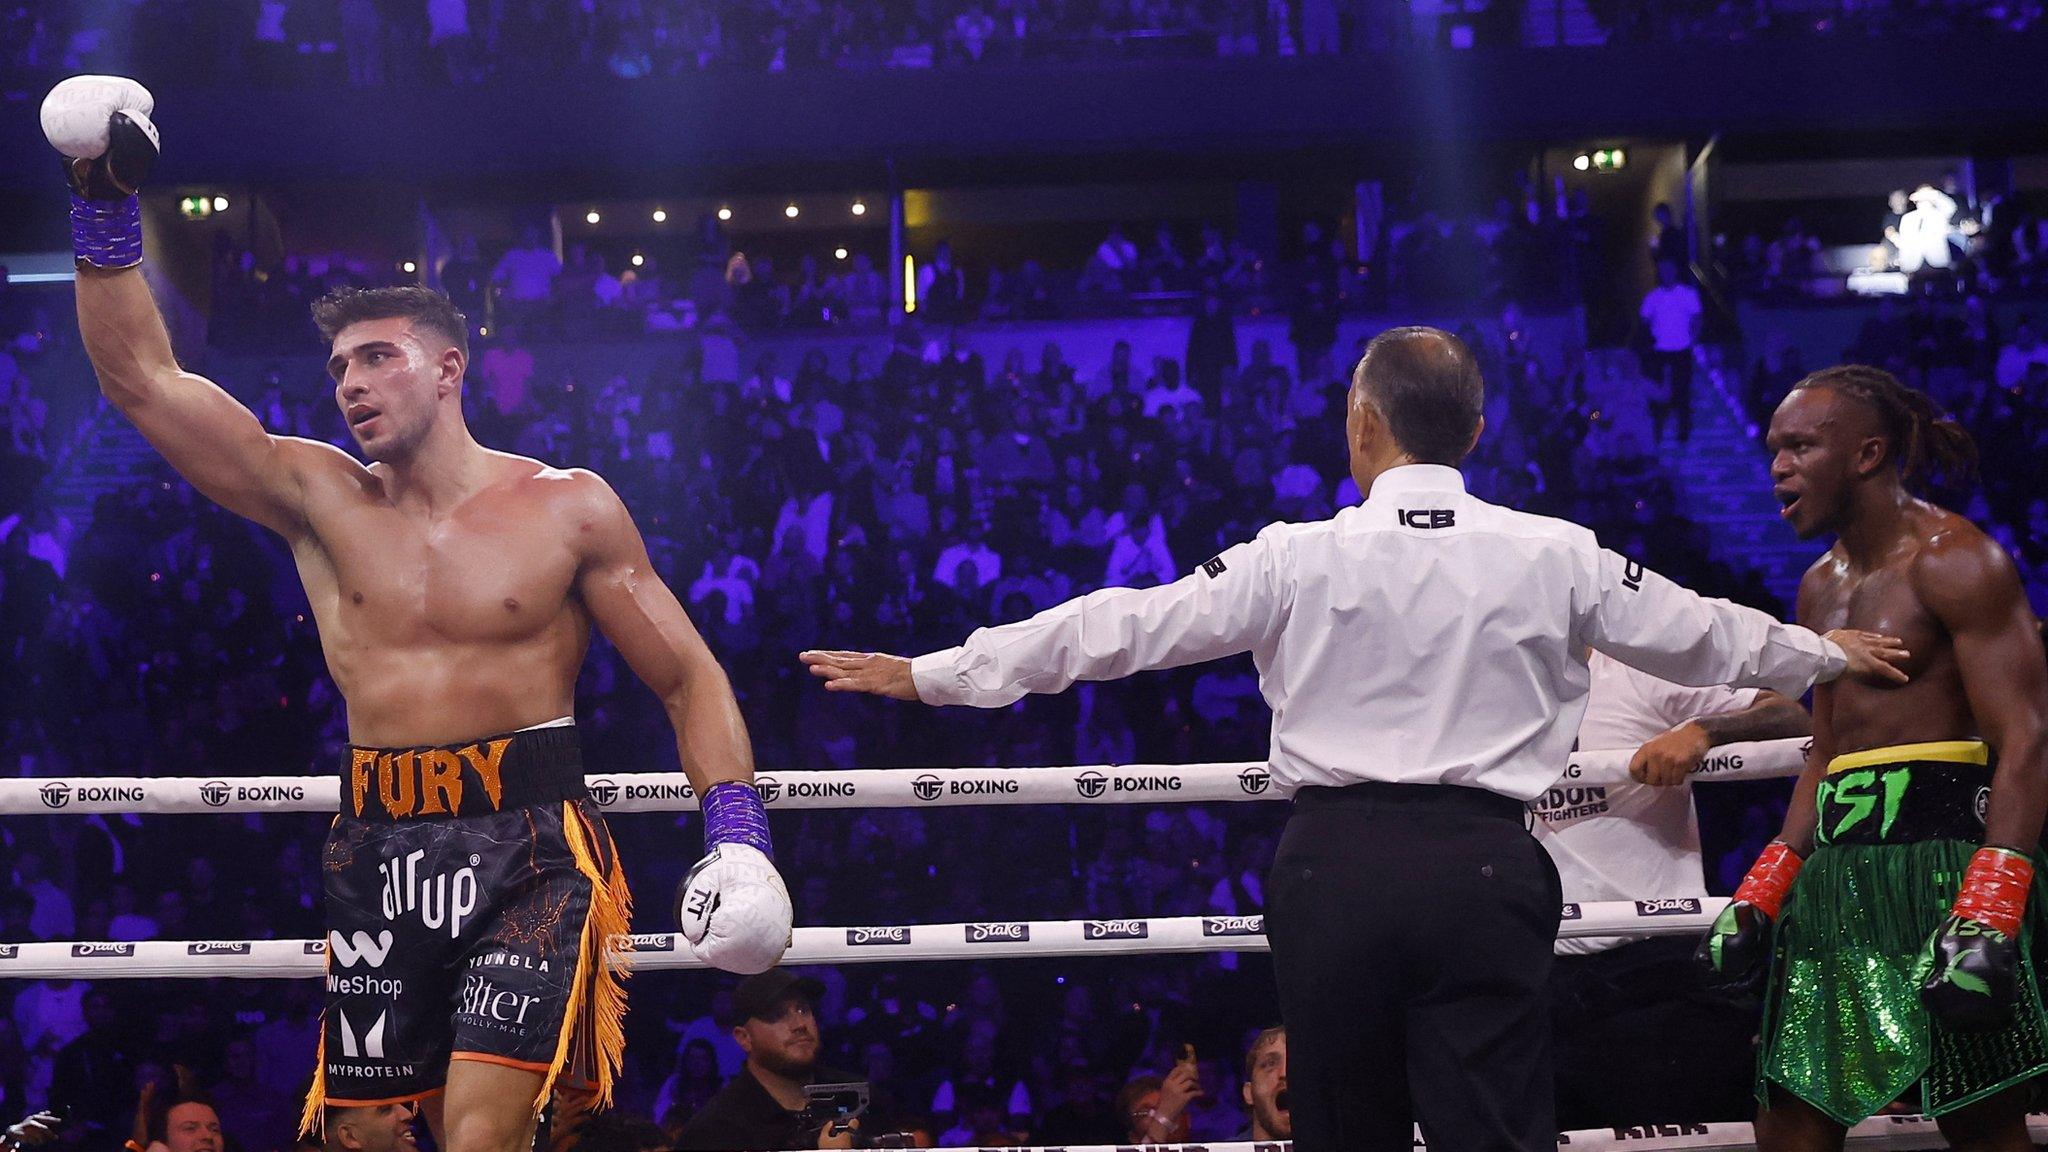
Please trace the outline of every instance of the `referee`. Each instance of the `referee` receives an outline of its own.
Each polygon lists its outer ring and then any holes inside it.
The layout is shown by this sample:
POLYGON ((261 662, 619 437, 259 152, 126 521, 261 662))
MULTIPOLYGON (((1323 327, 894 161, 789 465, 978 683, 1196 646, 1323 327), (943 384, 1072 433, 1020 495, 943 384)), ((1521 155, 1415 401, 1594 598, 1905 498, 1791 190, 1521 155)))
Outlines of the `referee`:
POLYGON ((1170 586, 1096 591, 1014 624, 976 630, 962 646, 914 658, 816 650, 801 657, 830 688, 940 704, 1004 707, 1025 695, 1252 651, 1273 717, 1268 764, 1276 784, 1295 790, 1294 808, 1265 886, 1268 933, 1290 1050, 1290 1094, 1297 1152, 1408 1152, 1417 1120, 1430 1146, 1466 1152, 1555 1149, 1550 1030, 1545 994, 1561 903, 1557 870, 1525 828, 1526 809, 1565 769, 1589 690, 1588 646, 1669 681, 1772 689, 1792 698, 1846 672, 1896 678, 1897 641, 1854 631, 1820 635, 1726 602, 1704 599, 1599 546, 1586 528, 1494 506, 1468 495, 1456 467, 1482 432, 1483 385, 1471 352, 1447 332, 1414 327, 1389 330, 1371 341, 1352 379, 1344 431, 1363 504, 1313 524, 1274 524, 1170 586))

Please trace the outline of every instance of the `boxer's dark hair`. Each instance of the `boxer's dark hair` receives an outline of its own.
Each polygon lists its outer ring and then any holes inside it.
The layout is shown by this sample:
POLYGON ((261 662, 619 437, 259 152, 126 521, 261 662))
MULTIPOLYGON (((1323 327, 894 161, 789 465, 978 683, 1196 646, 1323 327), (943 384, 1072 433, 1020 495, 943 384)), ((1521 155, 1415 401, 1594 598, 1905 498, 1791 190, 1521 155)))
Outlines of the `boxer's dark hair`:
POLYGON ((423 286, 409 285, 368 289, 342 288, 322 297, 311 305, 312 317, 324 340, 331 344, 340 331, 352 324, 367 321, 402 317, 435 331, 460 351, 467 363, 470 357, 467 319, 445 295, 423 286))
POLYGON ((1859 401, 1875 413, 1881 434, 1890 446, 1890 457, 1906 483, 1926 479, 1952 483, 1965 483, 1976 475, 1977 450, 1972 438, 1959 422, 1947 416, 1930 396, 1906 386, 1888 371, 1864 365, 1844 365, 1818 370, 1795 384, 1794 390, 1826 388, 1859 401))
POLYGON ((1370 340, 1354 374, 1354 383, 1385 420, 1396 442, 1417 462, 1455 466, 1473 447, 1484 408, 1484 389, 1478 364, 1465 344, 1449 332, 1430 327, 1412 326, 1389 329, 1370 340))

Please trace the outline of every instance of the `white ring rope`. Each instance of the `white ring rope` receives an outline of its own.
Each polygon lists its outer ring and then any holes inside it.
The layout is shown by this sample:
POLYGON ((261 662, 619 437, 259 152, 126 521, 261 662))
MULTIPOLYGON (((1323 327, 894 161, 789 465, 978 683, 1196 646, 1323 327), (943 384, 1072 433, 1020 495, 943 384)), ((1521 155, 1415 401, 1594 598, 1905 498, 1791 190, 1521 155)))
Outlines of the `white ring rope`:
MULTIPOLYGON (((1001 768, 878 769, 760 773, 755 780, 766 805, 779 810, 906 808, 982 805, 1115 805, 1287 799, 1263 762, 1201 764, 1001 768)), ((340 776, 279 776, 24 778, 0 780, 0 815, 297 812, 336 813, 340 802, 340 776)), ((679 773, 597 773, 587 777, 593 800, 606 812, 671 812, 696 810, 695 793, 679 773)), ((1787 739, 1718 747, 1692 776, 1698 782, 1795 777, 1803 767, 1807 740, 1787 739)), ((1627 767, 1635 749, 1575 752, 1559 784, 1607 786, 1630 783, 1627 767)))
MULTIPOLYGON (((1700 1125, 1657 1124, 1621 1129, 1598 1129, 1559 1133, 1558 1148, 1582 1152, 1751 1152, 1756 1146, 1752 1125, 1745 1123, 1716 1123, 1700 1125)), ((1923 1116, 1877 1116, 1849 1128, 1844 1147, 1851 1152, 1917 1152, 1948 1147, 1933 1119, 1923 1116)), ((1202 1143, 1033 1146, 1011 1152, 1289 1152, 1293 1146, 1287 1141, 1235 1141, 1202 1143)), ((2048 1115, 2036 1114, 2027 1118, 2030 1141, 2037 1146, 2048 1142, 2048 1115)), ((933 1150, 937 1152, 983 1152, 973 1148, 933 1150)), ((1418 1137, 1414 1148, 1426 1148, 1418 1137)))
MULTIPOLYGON (((1267 951, 1262 915, 1043 921, 989 921, 969 923, 796 928, 784 963, 789 965, 1267 951)), ((380 965, 383 943, 360 931, 353 939, 220 941, 46 942, 0 944, 0 979, 87 978, 311 978, 326 972, 330 942, 345 969, 374 958, 380 965)), ((1565 904, 1558 937, 1684 935, 1703 933, 1727 901, 1719 897, 1686 897, 1660 900, 1565 904)), ((705 968, 676 933, 629 936, 632 968, 649 970, 705 968)))

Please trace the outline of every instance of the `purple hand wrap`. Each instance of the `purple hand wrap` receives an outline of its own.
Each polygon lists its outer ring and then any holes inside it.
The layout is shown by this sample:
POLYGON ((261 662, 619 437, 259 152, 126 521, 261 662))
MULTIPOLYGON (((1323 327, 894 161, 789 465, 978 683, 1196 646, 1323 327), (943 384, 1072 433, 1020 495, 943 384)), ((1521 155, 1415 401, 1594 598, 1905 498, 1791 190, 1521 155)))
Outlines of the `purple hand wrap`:
POLYGON ((102 269, 118 269, 136 266, 142 262, 143 244, 139 199, 132 195, 118 201, 97 200, 72 194, 70 218, 75 259, 102 269))
POLYGON ((714 785, 703 794, 700 807, 705 819, 705 841, 707 850, 723 843, 743 844, 757 849, 772 859, 773 854, 765 808, 754 785, 738 781, 724 781, 714 785))

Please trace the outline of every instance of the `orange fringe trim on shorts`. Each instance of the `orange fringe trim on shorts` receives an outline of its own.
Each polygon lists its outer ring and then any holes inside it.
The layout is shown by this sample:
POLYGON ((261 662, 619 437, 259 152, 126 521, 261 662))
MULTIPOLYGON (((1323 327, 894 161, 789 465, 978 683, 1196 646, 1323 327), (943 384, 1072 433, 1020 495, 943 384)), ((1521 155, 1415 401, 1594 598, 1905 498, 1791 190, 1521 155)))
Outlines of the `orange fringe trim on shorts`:
POLYGON ((569 1067, 589 1073, 595 1110, 608 1108, 622 1067, 625 1042, 623 1023, 626 1006, 625 981, 629 968, 631 896, 614 846, 608 870, 600 864, 591 841, 594 832, 573 805, 564 803, 565 831, 577 867, 592 883, 590 909, 580 943, 578 971, 583 974, 572 991, 555 1057, 534 1105, 536 1116, 546 1106, 558 1077, 569 1067))

